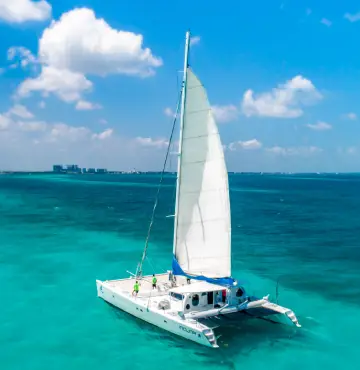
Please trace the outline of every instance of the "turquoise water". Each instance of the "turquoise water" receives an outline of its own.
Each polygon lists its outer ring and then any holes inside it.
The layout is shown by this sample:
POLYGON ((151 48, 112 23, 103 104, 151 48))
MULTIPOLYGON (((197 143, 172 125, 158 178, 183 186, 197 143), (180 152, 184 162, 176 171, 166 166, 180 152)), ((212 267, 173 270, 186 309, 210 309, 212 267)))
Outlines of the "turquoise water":
MULTIPOLYGON (((296 330, 260 321, 245 322, 238 330, 227 330, 219 340, 220 350, 209 349, 179 338, 136 319, 108 305, 96 297, 95 279, 109 279, 127 276, 126 270, 135 270, 142 251, 159 178, 151 175, 77 176, 0 176, 0 277, 2 282, 0 312, 0 369, 157 369, 161 368, 182 369, 241 369, 245 367, 254 370, 267 367, 274 369, 359 369, 358 349, 360 341, 360 193, 360 175, 230 175, 233 238, 233 276, 248 281, 251 292, 260 295, 270 293, 274 296, 277 278, 280 285, 279 304, 293 308, 304 328, 296 330)), ((170 267, 172 247, 172 219, 164 216, 173 214, 174 178, 166 177, 150 247, 151 262, 159 272, 170 267)), ((149 263, 146 272, 153 273, 149 263)))

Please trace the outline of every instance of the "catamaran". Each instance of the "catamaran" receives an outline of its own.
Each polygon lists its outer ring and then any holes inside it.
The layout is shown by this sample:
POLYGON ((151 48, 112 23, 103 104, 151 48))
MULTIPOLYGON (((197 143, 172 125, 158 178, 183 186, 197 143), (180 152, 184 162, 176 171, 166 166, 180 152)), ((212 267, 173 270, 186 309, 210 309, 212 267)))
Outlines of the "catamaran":
MULTIPOLYGON (((217 334, 218 328, 249 318, 259 318, 274 322, 301 327, 293 311, 270 301, 268 296, 258 298, 247 294, 245 287, 231 276, 231 226, 228 175, 225 162, 223 148, 212 110, 204 87, 189 65, 190 32, 186 32, 185 55, 182 86, 177 111, 180 109, 180 128, 175 207, 172 269, 166 272, 147 276, 143 276, 143 263, 147 257, 148 235, 142 257, 135 274, 129 273, 127 278, 116 280, 96 281, 98 297, 126 312, 136 317, 170 332, 208 347, 218 348, 217 334)), ((149 233, 154 219, 154 212, 149 229, 149 233)))

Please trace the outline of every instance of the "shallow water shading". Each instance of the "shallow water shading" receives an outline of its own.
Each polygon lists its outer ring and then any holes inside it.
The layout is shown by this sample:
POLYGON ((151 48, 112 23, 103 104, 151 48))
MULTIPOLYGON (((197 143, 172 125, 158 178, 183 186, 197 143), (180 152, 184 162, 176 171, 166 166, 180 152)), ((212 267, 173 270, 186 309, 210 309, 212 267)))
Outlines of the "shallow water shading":
MULTIPOLYGON (((144 175, 102 176, 101 182, 86 178, 62 177, 60 181, 39 176, 0 176, 0 274, 3 284, 0 312, 2 319, 0 329, 0 362, 3 369, 111 369, 115 368, 154 369, 165 366, 175 369, 193 368, 256 369, 266 366, 276 369, 358 368, 357 349, 360 338, 360 255, 359 247, 360 201, 359 193, 360 177, 341 175, 342 181, 327 180, 326 175, 319 181, 284 176, 230 175, 230 187, 251 190, 231 192, 233 232, 233 269, 235 277, 249 282, 249 290, 259 295, 270 293, 274 297, 277 278, 280 285, 279 303, 294 309, 303 325, 300 331, 258 321, 242 323, 238 328, 224 331, 219 341, 221 348, 217 350, 205 348, 177 337, 134 318, 108 305, 96 297, 95 279, 110 279, 126 276, 126 270, 134 270, 142 252, 158 178, 144 175), (152 186, 134 186, 133 182, 152 186), (113 187, 102 183, 113 182, 113 187)), ((161 271, 170 267, 172 246, 172 219, 165 216, 173 213, 173 178, 169 177, 162 193, 150 247, 151 262, 161 271)), ((147 265, 148 272, 152 272, 151 266, 147 265)))

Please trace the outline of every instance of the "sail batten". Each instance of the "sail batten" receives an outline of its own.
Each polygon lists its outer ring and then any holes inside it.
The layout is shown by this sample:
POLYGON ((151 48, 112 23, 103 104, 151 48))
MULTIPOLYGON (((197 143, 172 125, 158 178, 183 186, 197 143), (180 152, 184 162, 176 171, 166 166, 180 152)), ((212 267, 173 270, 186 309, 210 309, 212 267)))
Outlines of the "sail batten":
POLYGON ((182 131, 181 150, 179 168, 177 211, 175 219, 176 227, 174 241, 174 247, 175 257, 182 270, 190 274, 217 277, 231 277, 231 240, 230 209, 228 179, 223 150, 215 120, 204 87, 189 67, 187 68, 186 99, 183 109, 184 117, 182 131))

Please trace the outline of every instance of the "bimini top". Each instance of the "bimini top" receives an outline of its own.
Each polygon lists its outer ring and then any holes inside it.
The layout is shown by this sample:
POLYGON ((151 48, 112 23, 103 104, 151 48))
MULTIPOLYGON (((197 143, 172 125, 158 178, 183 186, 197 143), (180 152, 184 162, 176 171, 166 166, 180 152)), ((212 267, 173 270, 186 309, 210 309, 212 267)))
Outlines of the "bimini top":
POLYGON ((199 281, 201 282, 197 282, 190 284, 189 284, 174 288, 169 290, 171 292, 183 294, 184 293, 199 293, 206 292, 221 291, 226 289, 226 287, 219 285, 209 283, 205 281, 199 281))

